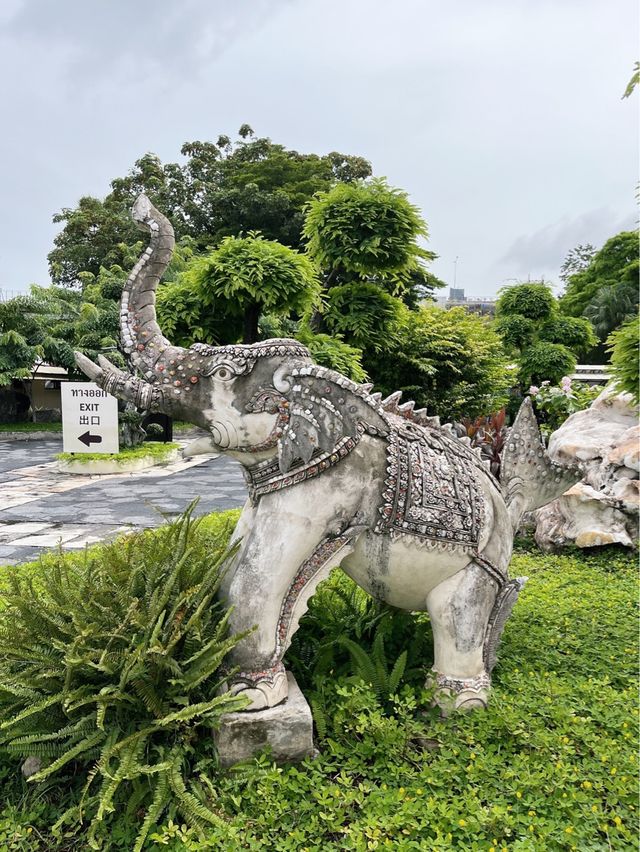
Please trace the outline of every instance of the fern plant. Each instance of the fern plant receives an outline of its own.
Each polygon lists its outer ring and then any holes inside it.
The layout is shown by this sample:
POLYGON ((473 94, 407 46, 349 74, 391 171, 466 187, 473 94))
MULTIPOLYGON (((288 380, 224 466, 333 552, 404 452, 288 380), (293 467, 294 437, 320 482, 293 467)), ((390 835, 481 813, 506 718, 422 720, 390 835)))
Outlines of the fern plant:
POLYGON ((387 710, 392 706, 391 698, 405 682, 423 682, 426 668, 430 667, 432 656, 432 640, 426 614, 412 614, 395 608, 374 599, 341 572, 336 572, 318 588, 310 601, 308 612, 302 619, 287 655, 287 661, 309 699, 319 739, 324 738, 328 728, 326 714, 326 684, 331 680, 343 677, 360 679, 372 685, 381 708, 387 710))
POLYGON ((341 637, 341 643, 351 654, 355 675, 372 686, 380 703, 384 704, 398 689, 406 668, 408 654, 407 650, 402 651, 390 671, 384 648, 384 636, 382 630, 378 627, 370 654, 366 652, 362 647, 348 637, 341 637))
POLYGON ((140 533, 115 542, 74 561, 61 554, 53 561, 43 562, 42 587, 36 587, 29 576, 16 572, 0 599, 0 748, 21 757, 38 756, 43 767, 29 779, 36 783, 71 768, 85 780, 81 798, 58 818, 54 832, 67 823, 90 823, 86 842, 92 849, 100 848, 107 833, 110 815, 123 809, 140 826, 133 850, 140 851, 151 828, 164 814, 177 815, 199 832, 221 821, 212 806, 207 779, 193 777, 191 763, 197 737, 209 736, 223 713, 243 708, 245 699, 217 693, 224 682, 219 672, 223 658, 241 637, 228 635, 228 613, 216 599, 231 528, 223 528, 215 541, 197 533, 200 521, 193 518, 193 503, 177 521, 152 534, 140 533))

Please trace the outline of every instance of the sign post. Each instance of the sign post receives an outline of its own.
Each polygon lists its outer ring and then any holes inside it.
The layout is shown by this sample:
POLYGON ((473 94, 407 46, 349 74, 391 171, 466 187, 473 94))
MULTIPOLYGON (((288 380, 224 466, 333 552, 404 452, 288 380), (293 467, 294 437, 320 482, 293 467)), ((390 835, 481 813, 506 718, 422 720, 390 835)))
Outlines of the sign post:
POLYGON ((119 452, 118 410, 117 399, 104 391, 93 382, 62 382, 61 387, 63 436, 63 451, 71 453, 103 453, 110 454, 119 452))

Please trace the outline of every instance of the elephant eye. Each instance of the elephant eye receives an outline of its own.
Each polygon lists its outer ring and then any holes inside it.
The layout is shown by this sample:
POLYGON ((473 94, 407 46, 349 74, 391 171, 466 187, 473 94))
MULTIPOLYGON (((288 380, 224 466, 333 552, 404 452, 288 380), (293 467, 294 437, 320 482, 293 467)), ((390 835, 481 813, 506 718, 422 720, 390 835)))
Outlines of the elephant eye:
POLYGON ((212 364, 211 362, 201 367, 201 372, 203 376, 209 376, 217 380, 226 381, 230 381, 247 372, 251 365, 246 361, 233 361, 229 359, 221 360, 214 359, 212 364))
POLYGON ((223 363, 214 367, 209 374, 215 379, 226 380, 231 380, 237 375, 237 371, 228 363, 223 363))

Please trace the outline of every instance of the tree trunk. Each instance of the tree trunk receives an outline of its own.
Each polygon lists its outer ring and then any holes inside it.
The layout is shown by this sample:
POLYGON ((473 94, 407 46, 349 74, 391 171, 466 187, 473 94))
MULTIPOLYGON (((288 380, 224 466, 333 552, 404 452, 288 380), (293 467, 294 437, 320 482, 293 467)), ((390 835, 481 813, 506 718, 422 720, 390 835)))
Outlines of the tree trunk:
POLYGON ((260 315, 260 306, 255 303, 246 308, 244 315, 244 326, 243 343, 247 344, 251 344, 258 341, 258 323, 260 315))
MULTIPOLYGON (((323 314, 316 307, 313 311, 309 320, 309 328, 315 333, 321 333, 325 331, 323 319, 323 314)), ((331 289, 335 282, 339 273, 339 268, 335 267, 329 274, 325 276, 322 286, 323 291, 326 293, 331 289)))

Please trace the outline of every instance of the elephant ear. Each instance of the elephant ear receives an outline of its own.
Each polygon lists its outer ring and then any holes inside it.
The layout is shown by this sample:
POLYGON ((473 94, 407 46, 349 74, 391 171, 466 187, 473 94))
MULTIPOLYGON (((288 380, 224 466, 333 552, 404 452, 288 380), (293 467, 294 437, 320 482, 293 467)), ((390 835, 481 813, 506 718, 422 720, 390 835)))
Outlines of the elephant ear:
POLYGON ((368 394, 372 385, 358 385, 340 374, 326 368, 315 365, 292 368, 278 379, 283 389, 283 394, 288 403, 289 418, 278 443, 280 469, 284 474, 299 459, 306 464, 317 450, 331 452, 342 437, 357 437, 361 430, 373 435, 386 435, 389 430, 387 419, 377 399, 368 394))

